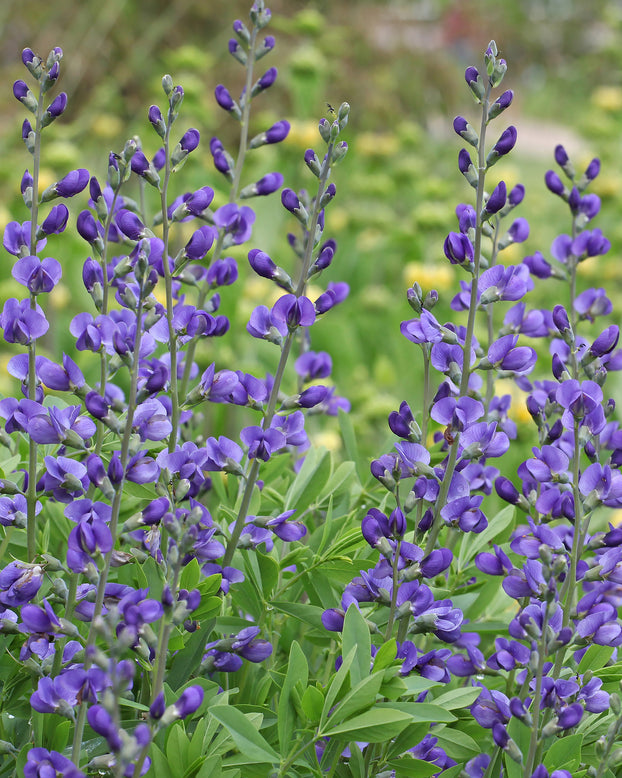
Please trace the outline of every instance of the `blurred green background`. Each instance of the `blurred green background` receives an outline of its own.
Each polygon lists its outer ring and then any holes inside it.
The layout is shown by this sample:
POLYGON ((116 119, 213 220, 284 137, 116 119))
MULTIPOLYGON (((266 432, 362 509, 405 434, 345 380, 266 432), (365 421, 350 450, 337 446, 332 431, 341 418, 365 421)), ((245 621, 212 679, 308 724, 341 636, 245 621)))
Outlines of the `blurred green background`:
MULTIPOLYGON (((489 128, 492 142, 511 122, 520 131, 515 152, 492 169, 491 182, 524 183, 528 193, 517 214, 529 218, 530 240, 503 253, 508 264, 540 249, 547 257, 553 236, 570 229, 566 207, 544 189, 543 179, 557 142, 564 143, 580 171, 594 155, 603 159, 603 170, 593 189, 604 201, 598 222, 613 243, 609 255, 582 266, 582 285, 606 285, 616 305, 621 291, 619 260, 622 239, 620 162, 622 118, 622 3, 602 0, 528 0, 501 3, 488 0, 420 0, 416 2, 364 2, 360 0, 275 0, 270 31, 277 39, 276 50, 259 64, 278 67, 280 76, 275 86, 254 103, 253 134, 286 117, 293 128, 286 142, 252 154, 244 184, 276 168, 285 173, 286 185, 298 189, 315 183, 301 160, 307 146, 320 148, 316 121, 344 99, 353 106, 346 136, 351 148, 345 163, 334 171, 338 195, 328 210, 326 236, 335 236, 339 247, 334 263, 319 281, 346 280, 352 296, 313 330, 313 348, 332 352, 337 390, 351 400, 364 455, 377 456, 390 445, 385 416, 405 398, 417 409, 422 370, 419 350, 399 335, 399 321, 412 317, 404 293, 414 280, 441 294, 439 320, 457 319, 448 306, 462 277, 443 257, 442 244, 447 233, 455 228, 454 208, 459 201, 472 202, 472 192, 457 171, 457 154, 461 146, 450 125, 458 112, 475 122, 477 109, 462 78, 466 65, 480 66, 487 43, 494 37, 510 68, 503 86, 515 90, 515 104, 489 128)), ((73 167, 84 166, 104 181, 109 150, 120 150, 127 138, 139 134, 148 155, 160 145, 145 117, 148 105, 162 103, 161 76, 167 72, 186 90, 178 134, 193 125, 202 132, 202 144, 173 183, 173 196, 208 183, 217 190, 215 205, 225 202, 224 180, 213 169, 207 141, 216 134, 234 151, 238 127, 213 101, 214 86, 222 82, 238 95, 244 73, 226 50, 234 18, 248 19, 249 0, 120 0, 44 3, 39 0, 2 0, 0 7, 0 53, 4 87, 0 91, 0 225, 28 218, 19 194, 19 179, 31 160, 20 139, 24 111, 11 94, 12 80, 26 77, 19 53, 27 45, 43 56, 56 44, 65 50, 60 88, 69 94, 69 109, 45 134, 43 184, 48 185, 73 167)), ((245 259, 249 247, 261 247, 286 269, 295 265, 285 235, 296 226, 274 196, 254 203, 260 215, 250 244, 232 253, 240 259, 242 282, 223 292, 223 310, 235 323, 227 337, 202 348, 200 362, 251 370, 274 369, 276 349, 248 338, 243 328, 252 306, 275 298, 270 282, 253 278, 245 259)), ((51 297, 56 323, 46 345, 49 355, 73 349, 65 321, 80 309, 92 310, 78 279, 87 248, 70 226, 68 238, 51 239, 44 253, 58 257, 65 269, 64 287, 51 297)), ((567 301, 567 291, 556 281, 531 294, 531 306, 567 301)), ((0 302, 22 293, 10 276, 11 257, 7 254, 0 273, 0 302)), ((520 429, 531 446, 534 435, 530 425, 520 429)), ((85 197, 74 205, 73 219, 86 204, 85 197)))

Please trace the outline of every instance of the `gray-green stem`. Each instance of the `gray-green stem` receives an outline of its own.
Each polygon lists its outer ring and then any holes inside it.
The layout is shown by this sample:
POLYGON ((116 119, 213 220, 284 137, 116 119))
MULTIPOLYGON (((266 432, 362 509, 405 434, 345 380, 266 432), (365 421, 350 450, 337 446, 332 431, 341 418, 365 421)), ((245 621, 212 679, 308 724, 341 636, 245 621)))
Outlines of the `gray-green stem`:
MULTIPOLYGON (((476 221, 474 247, 474 265, 471 284, 471 294, 463 354, 463 365, 459 393, 460 397, 467 396, 471 369, 470 363, 477 307, 477 296, 482 244, 482 224, 481 217, 484 201, 484 193, 486 170, 485 141, 489 100, 491 89, 489 82, 482 103, 482 114, 478 146, 478 178, 476 198, 476 221)), ((435 547, 442 524, 442 519, 440 512, 446 501, 450 485, 456 465, 460 434, 456 434, 452 443, 446 468, 435 509, 433 522, 428 537, 425 549, 425 555, 429 554, 435 547)))
MULTIPOLYGON (((43 85, 40 83, 36 115, 35 132, 35 143, 33 153, 33 168, 32 201, 30 211, 31 220, 29 249, 32 256, 37 254, 37 228, 39 201, 39 175, 40 167, 42 122, 44 99, 43 85)), ((29 437, 28 485, 26 494, 27 510, 27 552, 29 561, 33 562, 36 555, 36 509, 37 497, 36 493, 37 471, 37 444, 29 437)), ((36 347, 35 342, 31 341, 28 346, 28 398, 34 401, 36 397, 36 347)), ((36 309, 36 297, 33 293, 30 297, 30 305, 31 309, 36 309)))
POLYGON ((171 420, 172 428, 168 442, 168 453, 174 452, 179 430, 180 409, 178 388, 177 365, 177 340, 173 322, 174 310, 173 306, 172 279, 168 258, 169 238, 169 222, 167 208, 167 194, 171 171, 169 147, 171 120, 167 121, 164 140, 165 164, 164 180, 160 191, 161 201, 163 251, 163 260, 166 300, 166 316, 168 328, 168 341, 170 356, 170 378, 171 420))
MULTIPOLYGON (((316 230, 321 209, 320 202, 328 180, 334 145, 331 141, 328 145, 324 166, 322 170, 307 232, 304 256, 295 295, 299 298, 304 292, 309 270, 312 262, 316 230)), ((259 474, 260 464, 256 458, 252 464, 247 477, 239 511, 222 563, 223 568, 228 566, 231 562, 244 526, 253 491, 259 474)), ((289 330, 282 347, 281 353, 263 420, 263 429, 268 430, 276 412, 276 405, 283 376, 296 332, 296 330, 289 330)))
MULTIPOLYGON (((242 111, 241 127, 238 151, 230 188, 229 203, 233 203, 237 200, 240 188, 242 170, 246 156, 248 143, 251 104, 252 100, 251 93, 253 82, 253 68, 255 60, 255 55, 257 36, 257 28, 253 27, 249 44, 249 49, 247 61, 245 88, 245 99, 242 111)), ((196 347, 196 341, 192 341, 188 344, 184 361, 184 371, 180 387, 180 396, 185 398, 196 347)), ((212 255, 211 263, 219 259, 221 254, 225 235, 224 228, 220 228, 217 242, 212 255)), ((199 292, 197 303, 198 308, 202 307, 209 291, 209 287, 205 281, 199 292)))
MULTIPOLYGON (((128 462, 133 420, 136 404, 140 346, 142 335, 142 291, 139 297, 136 315, 137 320, 131 373, 126 422, 121 443, 120 458, 122 473, 121 480, 116 486, 111 508, 111 516, 109 526, 113 540, 116 539, 125 478, 125 473, 128 462)), ((87 640, 87 647, 95 644, 96 637, 94 623, 102 613, 105 590, 108 580, 114 548, 114 544, 112 549, 104 556, 104 566, 98 583, 93 614, 87 640)), ((82 742, 87 707, 86 703, 80 703, 74 734, 72 757, 74 763, 78 766, 82 742)), ((85 672, 89 669, 93 660, 87 655, 84 664, 85 672)))

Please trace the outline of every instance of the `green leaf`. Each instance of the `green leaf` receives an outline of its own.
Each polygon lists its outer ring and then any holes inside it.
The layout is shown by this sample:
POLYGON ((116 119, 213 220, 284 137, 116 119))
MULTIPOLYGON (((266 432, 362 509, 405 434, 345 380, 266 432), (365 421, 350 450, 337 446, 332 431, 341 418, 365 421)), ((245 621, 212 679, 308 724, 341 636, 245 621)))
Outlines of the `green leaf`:
POLYGON ((220 704, 212 706, 209 710, 210 715, 216 719, 227 729, 241 753, 249 763, 261 763, 276 764, 280 762, 280 757, 257 730, 248 718, 233 706, 220 704))
POLYGON ((407 693, 414 696, 418 696, 422 692, 435 687, 444 685, 439 682, 419 676, 411 675, 413 676, 406 676, 403 680, 406 687, 407 693))
POLYGON ((309 720, 313 722, 319 721, 321 715, 324 702, 324 696, 321 691, 321 690, 314 686, 308 686, 301 699, 301 706, 303 711, 309 720))
POLYGON ((183 772, 187 766, 188 758, 187 759, 190 742, 185 732, 181 722, 176 722, 169 730, 166 747, 166 755, 169 765, 174 766, 175 771, 183 772))
POLYGON ((266 600, 270 599, 278 582, 279 576, 279 564, 273 556, 256 552, 256 556, 261 574, 262 588, 263 595, 266 600))
MULTIPOLYGON (((517 746, 520 752, 524 754, 528 754, 532 729, 516 718, 512 717, 507 728, 508 733, 517 746)), ((509 758, 505 758, 504 763, 508 778, 523 778, 523 767, 509 758)))
POLYGON ((343 630, 342 654, 346 655, 355 647, 355 656, 350 670, 351 686, 355 686, 363 679, 369 676, 371 661, 371 636, 366 622, 356 604, 351 603, 345 615, 343 630))
POLYGON ((405 755, 403 758, 390 761, 387 766, 395 771, 396 778, 426 778, 438 773, 438 766, 425 761, 413 758, 405 755))
POLYGON ((583 734, 578 733, 554 740, 553 744, 546 751, 544 759, 544 765, 550 771, 563 768, 567 770, 572 774, 579 768, 581 761, 581 753, 583 741, 583 734))
POLYGON ((462 760, 467 761, 477 755, 481 750, 481 744, 477 742, 468 734, 460 730, 450 727, 436 728, 434 732, 440 744, 449 756, 458 761, 462 760))
POLYGON ((206 636, 211 630, 213 626, 213 621, 210 625, 203 624, 202 629, 198 630, 191 634, 184 648, 173 657, 170 668, 167 673, 167 681, 173 689, 177 689, 190 678, 191 674, 199 667, 205 652, 206 636))
POLYGON ((306 508, 314 503, 315 499, 325 486, 330 476, 331 468, 331 461, 328 451, 324 448, 312 448, 306 456, 303 464, 287 494, 285 504, 291 507, 306 508))
POLYGON ((430 722, 449 723, 456 721, 456 717, 448 711, 433 703, 417 702, 401 702, 382 703, 377 704, 377 709, 394 710, 406 713, 410 716, 410 723, 419 722, 430 722))
POLYGON ((588 648, 581 660, 578 667, 578 674, 583 674, 586 670, 590 669, 595 672, 605 666, 610 659, 614 650, 614 646, 603 646, 594 644, 588 648))
POLYGON ((156 775, 160 778, 175 778, 175 774, 171 771, 171 767, 169 767, 169 762, 164 754, 156 744, 151 744, 149 754, 152 761, 150 771, 154 776, 156 775))
POLYGON ((411 721, 409 714, 399 710, 377 707, 320 733, 324 736, 345 740, 365 741, 369 743, 378 743, 387 741, 399 734, 411 721))
POLYGON ((323 612, 323 608, 306 603, 291 603, 283 601, 273 601, 271 604, 274 608, 303 622, 307 626, 311 626, 320 630, 324 630, 321 618, 323 612))
POLYGON ((397 648, 397 642, 393 637, 391 639, 383 643, 378 650, 374 658, 373 672, 377 672, 386 668, 393 664, 396 660, 397 648))
POLYGON ((330 497, 339 493, 346 488, 351 488, 354 479, 358 480, 356 473, 355 462, 347 461, 341 463, 333 473, 318 497, 317 503, 323 503, 330 497))
POLYGON ((356 463, 359 462, 357 442, 356 441, 356 435, 354 429, 354 425, 350 414, 340 410, 338 414, 338 418, 345 449, 348 459, 356 463))
POLYGON ((53 734, 50 740, 50 750, 54 750, 62 753, 68 742, 71 723, 68 719, 65 719, 57 723, 54 729, 53 734))
POLYGON ((404 729, 388 746, 387 756, 390 758, 399 757, 410 749, 418 745, 430 731, 430 726, 426 723, 419 723, 415 724, 411 724, 404 729))
POLYGON ((290 747, 293 735, 296 712, 291 697, 295 685, 300 682, 303 687, 307 687, 308 677, 308 665, 306 656, 295 639, 291 645, 287 670, 278 703, 278 735, 282 754, 287 752, 290 747))
POLYGON ((200 566, 195 556, 183 568, 180 578, 180 588, 191 590, 197 587, 201 577, 201 573, 200 566))
POLYGON ((342 687, 348 675, 352 663, 354 659, 356 649, 352 648, 348 654, 343 656, 343 660, 339 669, 332 679, 326 695, 320 722, 320 726, 323 727, 342 687))
MULTIPOLYGON (((371 707, 374 703, 379 692, 383 677, 379 674, 373 674, 368 676, 358 683, 343 699, 334 710, 328 720, 329 725, 338 723, 350 717, 362 709, 371 707)), ((350 676, 352 679, 352 672, 353 664, 350 670, 350 676)))
POLYGON ((192 763, 204 753, 205 738, 207 731, 209 717, 203 716, 197 723, 191 739, 189 748, 188 749, 188 760, 192 763))
POLYGON ((463 687, 446 692, 433 700, 434 704, 441 706, 448 710, 452 710, 469 707, 477 698, 481 692, 481 688, 463 687))

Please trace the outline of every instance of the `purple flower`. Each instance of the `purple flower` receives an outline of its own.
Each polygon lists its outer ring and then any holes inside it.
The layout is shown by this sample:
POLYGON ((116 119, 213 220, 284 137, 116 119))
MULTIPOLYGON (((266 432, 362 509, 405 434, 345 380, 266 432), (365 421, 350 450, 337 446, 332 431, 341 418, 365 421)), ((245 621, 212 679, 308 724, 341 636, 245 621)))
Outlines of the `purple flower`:
POLYGON ((273 67, 265 72, 252 87, 251 92, 251 96, 254 97, 261 92, 273 85, 277 77, 278 73, 277 68, 273 67))
POLYGON ((11 298, 6 301, 0 317, 0 326, 4 331, 5 341, 27 345, 37 338, 42 336, 48 331, 49 325, 39 305, 31 309, 29 300, 24 300, 20 302, 16 298, 11 298))
POLYGON ((510 126, 502 133, 498 140, 489 153, 486 159, 487 167, 490 167, 498 161, 501 157, 506 155, 513 149, 517 139, 517 131, 514 126, 510 126))
POLYGON ((192 152, 198 147, 200 140, 200 131, 194 128, 191 128, 186 131, 180 140, 179 144, 183 152, 187 154, 192 152))
POLYGON ((39 565, 16 561, 10 563, 0 571, 0 603, 9 607, 17 607, 31 601, 36 595, 42 585, 43 575, 43 569, 39 565))
POLYGON ((272 318, 276 325, 281 324, 288 328, 289 330, 293 330, 300 326, 309 326, 314 323, 316 314, 314 305, 307 297, 303 296, 297 297, 293 294, 286 294, 279 298, 272 308, 272 318))
POLYGON ((486 304, 498 301, 513 301, 520 300, 534 285, 529 274, 529 268, 524 264, 506 267, 498 264, 486 270, 481 275, 478 282, 478 292, 481 304, 486 304))
POLYGON ((88 487, 88 478, 86 468, 82 463, 63 456, 45 456, 44 461, 46 469, 40 482, 42 487, 45 491, 51 491, 56 499, 61 502, 67 503, 80 496, 88 487))
POLYGON ((65 111, 67 104, 67 93, 61 92, 46 109, 46 111, 42 121, 44 126, 50 124, 55 119, 59 117, 65 111))
POLYGON ((489 197, 484 206, 484 212, 488 215, 492 215, 500 211, 505 206, 507 199, 507 189, 504 181, 500 181, 489 197))
POLYGON ((451 263, 466 266, 470 266, 474 258, 474 247, 466 234, 451 232, 444 241, 444 253, 451 263))
POLYGON ((187 258, 193 261, 197 261, 204 258, 214 242, 215 236, 215 232, 214 228, 208 225, 203 225, 195 231, 184 247, 184 253, 187 258))
POLYGON ((116 213, 115 220, 120 231, 131 240, 138 241, 145 236, 145 227, 138 216, 134 213, 126 209, 121 209, 116 213))
POLYGON ((218 85, 215 89, 215 97, 217 102, 220 107, 229 112, 234 112, 236 108, 239 114, 239 109, 228 90, 224 85, 218 85))
MULTIPOLYGON (((518 335, 510 335, 503 336, 494 342, 490 347, 488 352, 487 363, 498 369, 511 371, 517 373, 526 373, 531 371, 536 364, 537 354, 533 348, 524 346, 516 346, 518 335)), ((486 362, 482 362, 482 367, 486 366, 486 362)))
POLYGON ((55 259, 48 257, 42 260, 35 256, 26 256, 17 260, 12 269, 12 274, 15 279, 22 284, 34 295, 50 292, 58 283, 62 276, 62 271, 60 263, 55 259))
POLYGON ((201 686, 196 685, 186 688, 174 704, 175 713, 178 718, 182 719, 196 712, 203 702, 204 695, 204 691, 201 686))
POLYGON ((238 245, 249 239, 251 234, 253 224, 255 220, 255 214, 252 209, 247 206, 238 207, 235 203, 230 203, 219 208, 214 214, 213 219, 216 226, 223 229, 227 237, 226 246, 233 244, 238 245))
POLYGON ((283 185, 283 175, 277 172, 273 172, 266 175, 253 184, 244 187, 240 193, 240 197, 244 198, 254 196, 266 196, 273 193, 283 185))
POLYGON ((240 438, 248 447, 248 454, 249 458, 257 458, 267 462, 274 452, 275 454, 286 445, 286 438, 282 432, 272 427, 265 431, 259 426, 244 427, 240 433, 240 438))
POLYGON ((24 778, 54 778, 57 776, 63 776, 63 778, 86 778, 85 773, 78 769, 70 759, 55 751, 50 751, 41 747, 33 748, 28 751, 27 760, 24 766, 24 778))
POLYGON ((74 196, 85 189, 89 181, 90 175, 88 170, 82 168, 71 171, 60 180, 53 185, 53 190, 59 197, 69 198, 74 196))
MULTIPOLYGON (((14 221, 8 223, 5 228, 3 238, 3 244, 5 249, 11 254, 18 257, 26 255, 30 253, 30 234, 31 224, 29 220, 21 224, 18 222, 14 221)), ((43 249, 46 243, 45 238, 38 240, 36 248, 37 252, 43 249)))
POLYGON ((50 212, 37 231, 37 238, 49 235, 62 233, 66 226, 68 220, 69 212, 67 208, 64 204, 60 204, 53 207, 50 212))

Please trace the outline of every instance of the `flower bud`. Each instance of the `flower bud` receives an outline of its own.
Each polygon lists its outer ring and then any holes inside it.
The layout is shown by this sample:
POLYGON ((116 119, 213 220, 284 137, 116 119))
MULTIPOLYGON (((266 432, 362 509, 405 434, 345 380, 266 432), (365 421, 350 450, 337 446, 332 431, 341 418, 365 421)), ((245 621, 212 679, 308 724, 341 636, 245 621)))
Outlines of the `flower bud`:
POLYGON ((485 95, 485 88, 483 80, 477 69, 471 65, 465 72, 465 80, 470 89, 478 102, 481 103, 481 101, 485 95))
POLYGON ((166 126, 161 111, 158 106, 153 105, 149 108, 148 115, 149 121, 154 129, 161 138, 164 138, 166 134, 166 126))
POLYGON ((455 132, 459 135, 468 143, 476 148, 478 147, 479 139, 478 135, 472 126, 467 121, 464 117, 458 116, 454 119, 453 126, 455 132))
POLYGON ((516 142, 517 136, 517 129, 513 126, 509 126, 502 134, 497 142, 487 156, 486 161, 487 168, 491 167, 503 156, 509 153, 513 148, 516 142))
POLYGON ((37 109, 37 101, 34 95, 23 80, 16 80, 13 85, 13 93, 16 99, 18 99, 31 113, 36 113, 37 109))
POLYGON ((495 118, 511 105, 514 96, 512 90, 506 90, 490 107, 488 113, 487 120, 490 121, 495 118))
POLYGON ((49 125, 65 111, 67 104, 67 94, 63 92, 59 94, 47 108, 42 118, 42 126, 44 127, 49 125))

